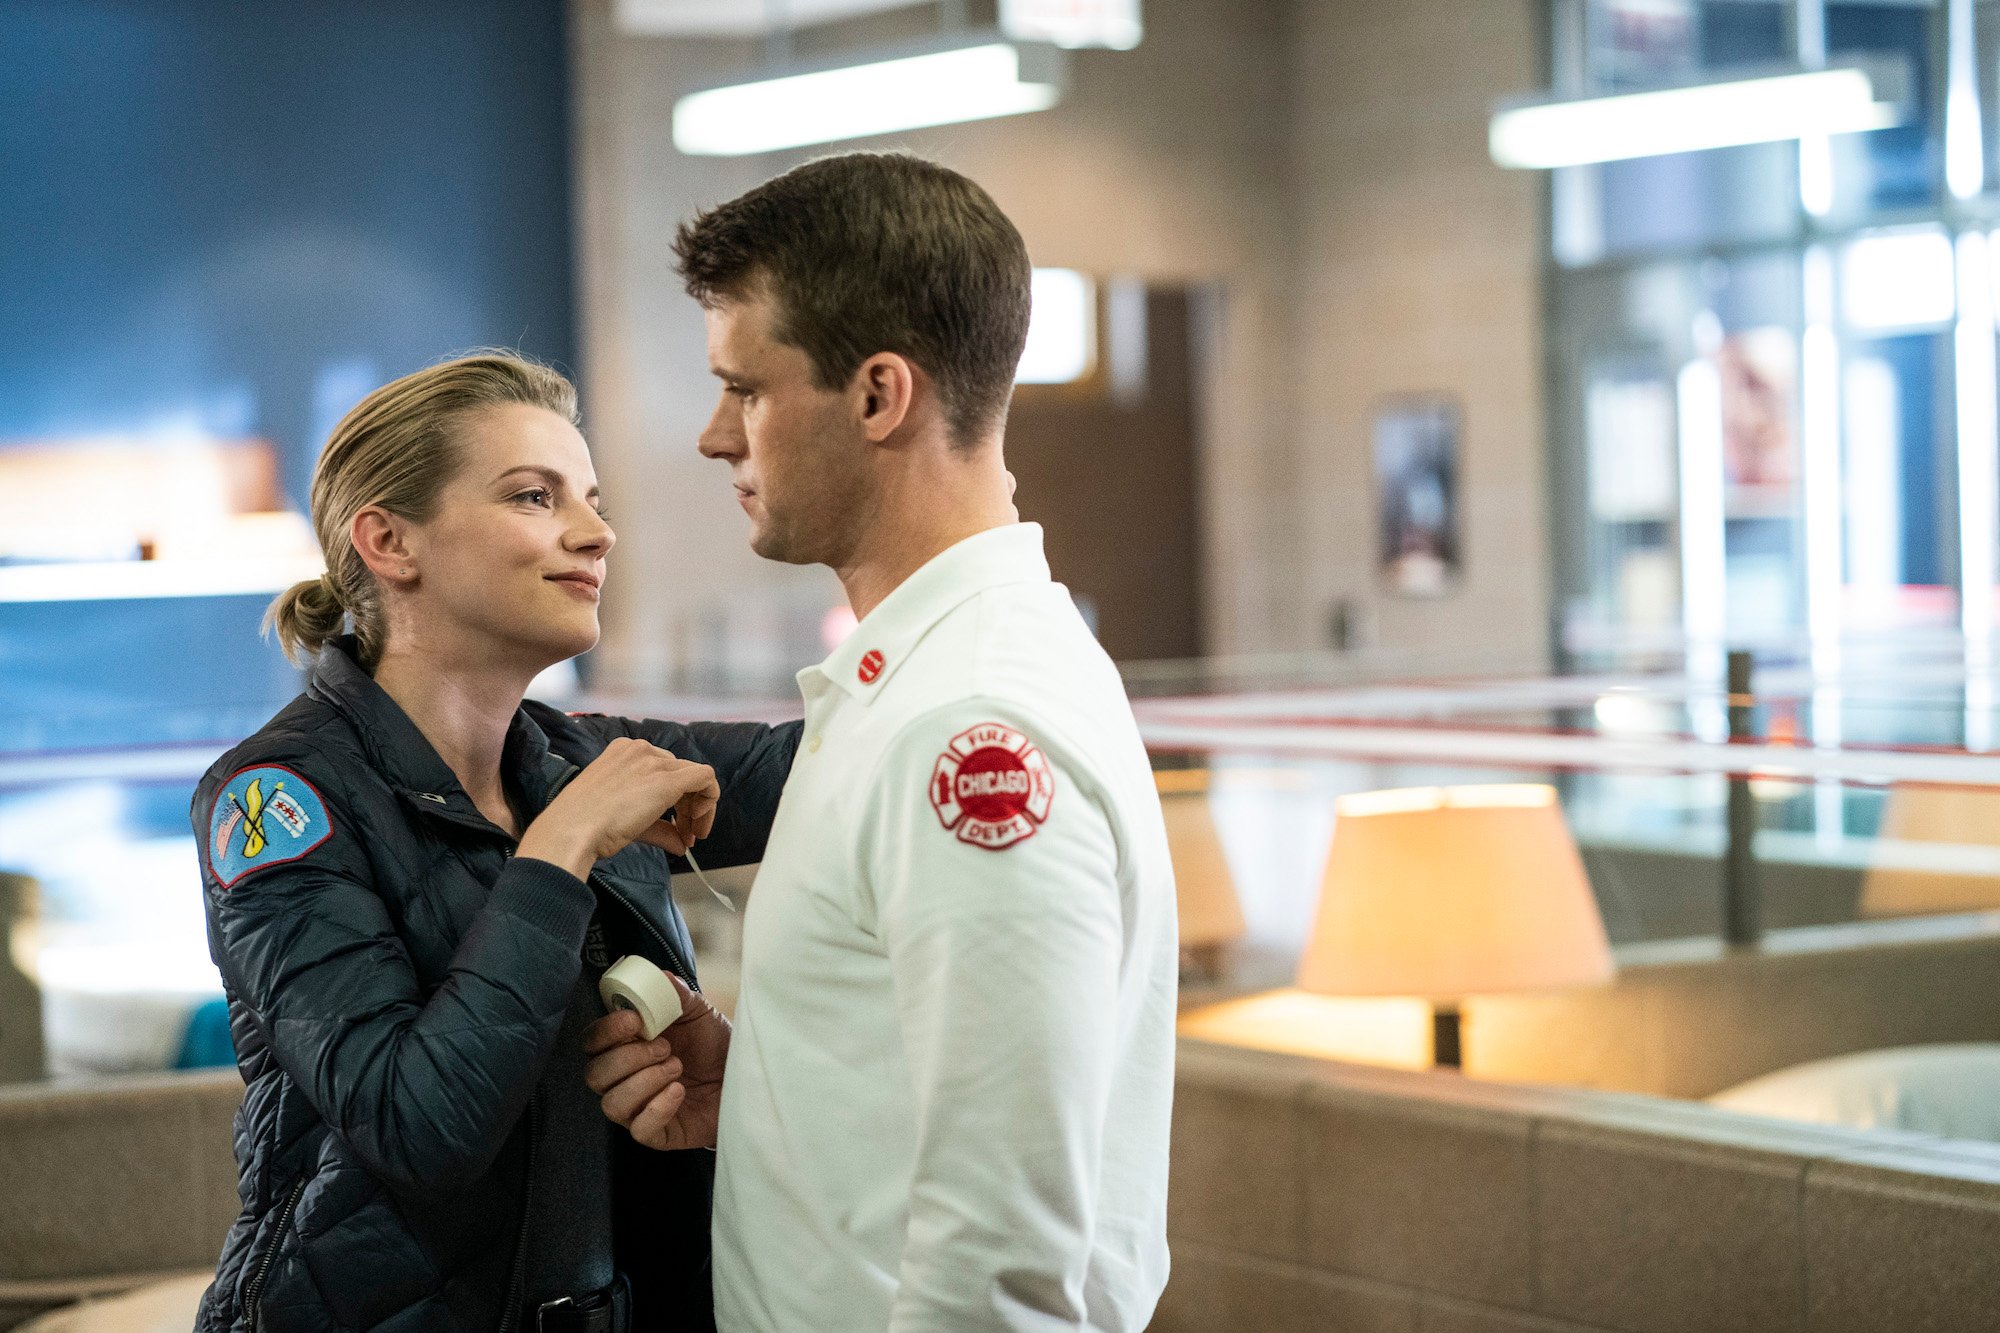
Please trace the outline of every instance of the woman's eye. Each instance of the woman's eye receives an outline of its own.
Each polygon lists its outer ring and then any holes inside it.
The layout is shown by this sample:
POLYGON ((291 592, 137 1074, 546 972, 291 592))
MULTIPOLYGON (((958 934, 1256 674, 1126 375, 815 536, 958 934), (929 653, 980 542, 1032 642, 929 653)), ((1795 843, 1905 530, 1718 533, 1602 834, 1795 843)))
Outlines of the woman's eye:
POLYGON ((518 493, 514 499, 537 505, 545 505, 551 502, 551 494, 547 488, 532 488, 518 493))

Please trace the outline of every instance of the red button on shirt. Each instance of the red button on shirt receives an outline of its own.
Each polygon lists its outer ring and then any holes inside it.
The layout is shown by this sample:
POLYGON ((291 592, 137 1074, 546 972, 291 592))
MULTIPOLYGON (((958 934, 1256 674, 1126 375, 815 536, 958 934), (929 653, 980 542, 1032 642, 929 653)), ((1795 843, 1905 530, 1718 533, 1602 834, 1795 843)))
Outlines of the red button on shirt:
POLYGON ((872 684, 880 675, 885 665, 885 659, 879 650, 869 650, 859 662, 858 674, 860 681, 865 684, 872 684))

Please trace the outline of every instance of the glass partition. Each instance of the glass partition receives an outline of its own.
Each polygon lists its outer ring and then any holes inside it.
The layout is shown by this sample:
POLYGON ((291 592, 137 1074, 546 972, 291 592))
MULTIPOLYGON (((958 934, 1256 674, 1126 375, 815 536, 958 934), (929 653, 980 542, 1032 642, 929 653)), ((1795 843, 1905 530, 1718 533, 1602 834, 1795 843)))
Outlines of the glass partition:
POLYGON ((1227 988, 1282 985, 1306 938, 1340 798, 1359 792, 1468 784, 1547 783, 1558 792, 1613 944, 1635 946, 1720 933, 1731 785, 1747 788, 1764 926, 1774 932, 1900 917, 2000 910, 2000 760, 1966 750, 1967 692, 1960 663, 1946 655, 1928 667, 1906 657, 1893 675, 1854 674, 1832 690, 1807 667, 1772 667, 1758 676, 1753 740, 1735 743, 1700 739, 1704 715, 1729 701, 1685 674, 1310 687, 1142 699, 1136 707, 1159 766, 1182 788, 1199 772, 1228 859, 1246 928, 1221 980, 1227 988), (1814 733, 1845 735, 1838 745, 1811 744, 1814 733))
MULTIPOLYGON (((1992 679, 1970 679, 1955 641, 1854 644, 1834 683, 1803 662, 1771 657, 1755 678, 1754 740, 1704 739, 1729 702, 1711 683, 1684 670, 1544 678, 1425 674, 1351 656, 1152 664, 1132 672, 1135 709, 1165 799, 1209 825, 1231 899, 1215 909, 1224 928, 1195 927, 1196 904, 1182 898, 1191 995, 1288 983, 1314 914, 1339 797, 1390 789, 1533 783, 1555 788, 1613 944, 1627 947, 1717 935, 1731 783, 1748 784, 1765 925, 1775 931, 1899 916, 2000 910, 2000 758, 1966 748, 1965 738, 1994 731, 1992 679)), ((0 1032, 40 1031, 32 1053, 0 1044, 0 1081, 228 1063, 218 979, 208 958, 188 803, 196 778, 234 736, 194 743, 0 752, 0 931, 7 943, 0 976, 0 1032)), ((741 923, 696 885, 679 885, 709 990, 731 1000, 741 923)), ((571 701, 589 710, 688 718, 797 716, 795 701, 609 695, 571 701)), ((1183 866, 1184 896, 1214 877, 1183 866)), ((739 874, 717 884, 740 895, 755 879, 739 874)))
POLYGON ((1907 120, 1893 129, 1551 172, 1550 428, 1563 666, 1591 670, 1643 651, 1692 654, 1701 675, 1718 680, 1724 641, 1792 655, 1836 675, 1849 640, 1959 634, 1977 694, 1993 649, 1995 579, 2000 567, 2000 415, 1995 409, 1994 151, 2000 117, 2000 4, 1919 0, 1827 4, 1814 0, 1562 0, 1551 9, 1554 84, 1578 93, 1708 77, 1748 65, 1865 59, 1899 64, 1910 76, 1907 120), (1738 170, 1756 152, 1770 160, 1738 170))

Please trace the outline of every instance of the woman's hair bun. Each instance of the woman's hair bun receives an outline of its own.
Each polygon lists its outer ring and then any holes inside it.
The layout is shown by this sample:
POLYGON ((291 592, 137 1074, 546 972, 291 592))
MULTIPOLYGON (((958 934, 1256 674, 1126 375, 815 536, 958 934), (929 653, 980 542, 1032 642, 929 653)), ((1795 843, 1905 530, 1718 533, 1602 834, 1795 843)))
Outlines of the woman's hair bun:
POLYGON ((282 650, 295 665, 303 665, 318 653, 324 644, 342 632, 345 623, 346 609, 337 595, 330 574, 298 582, 277 597, 264 617, 263 628, 266 634, 275 633, 282 650))

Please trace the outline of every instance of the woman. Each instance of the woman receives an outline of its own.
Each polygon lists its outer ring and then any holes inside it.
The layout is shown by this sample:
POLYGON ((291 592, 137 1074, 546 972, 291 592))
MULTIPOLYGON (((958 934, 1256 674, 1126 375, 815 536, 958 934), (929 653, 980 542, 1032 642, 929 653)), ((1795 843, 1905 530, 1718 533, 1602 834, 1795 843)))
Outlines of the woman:
POLYGON ((672 724, 564 714, 522 698, 535 674, 594 645, 605 558, 612 545, 570 385, 557 373, 502 353, 445 362, 376 390, 338 425, 314 473, 311 510, 329 572, 280 596, 269 617, 293 660, 313 654, 308 690, 206 774, 191 808, 203 862, 211 950, 224 979, 246 1095, 235 1125, 243 1204, 200 1312, 199 1330, 702 1328, 710 1325, 706 1261, 711 1153, 727 1024, 695 994, 690 942, 667 888, 670 853, 701 837, 705 865, 758 860, 799 733, 749 724, 672 724), (646 1115, 689 1152, 653 1152, 610 1124, 583 1078, 586 1028, 603 1016, 595 981, 613 958, 638 952, 682 979, 686 1016, 657 1040, 646 1115))

